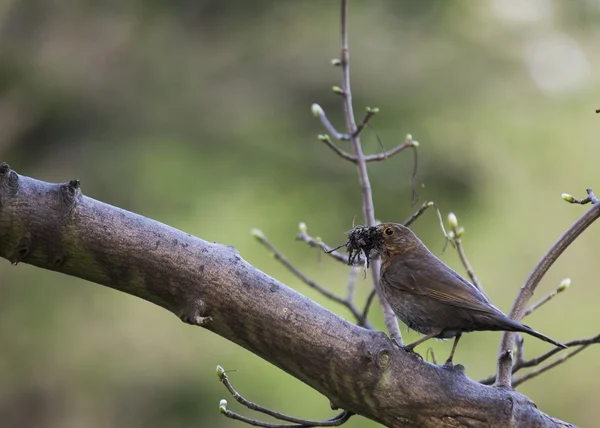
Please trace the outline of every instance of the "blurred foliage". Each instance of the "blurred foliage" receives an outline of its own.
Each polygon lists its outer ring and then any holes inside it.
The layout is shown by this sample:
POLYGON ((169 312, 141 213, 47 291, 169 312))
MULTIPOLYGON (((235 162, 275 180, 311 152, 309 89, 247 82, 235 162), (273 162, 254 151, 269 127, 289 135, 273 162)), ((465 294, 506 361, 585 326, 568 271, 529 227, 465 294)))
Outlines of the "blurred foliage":
MULTIPOLYGON (((354 166, 344 162, 315 138, 324 131, 310 113, 310 104, 318 101, 338 127, 343 123, 341 104, 329 87, 339 84, 339 70, 329 64, 339 53, 339 4, 320 1, 177 1, 6 0, 0 4, 0 157, 20 173, 53 182, 79 178, 87 195, 168 223, 202 238, 236 246, 248 261, 343 316, 349 314, 317 295, 283 269, 250 237, 250 228, 259 227, 307 274, 334 290, 344 292, 347 270, 294 240, 298 222, 307 222, 310 232, 333 244, 341 243, 353 222, 361 222, 360 196, 354 166)), ((582 196, 585 188, 597 186, 600 118, 592 112, 600 106, 599 73, 600 1, 571 2, 544 0, 426 1, 353 1, 349 5, 353 90, 358 115, 367 104, 382 109, 362 138, 367 153, 395 146, 409 131, 420 143, 418 177, 427 186, 418 189, 422 201, 435 200, 445 213, 453 210, 466 230, 463 243, 491 299, 506 312, 521 282, 545 250, 583 210, 560 201, 562 191, 582 196)), ((228 396, 215 375, 216 364, 238 370, 230 378, 247 397, 278 410, 309 418, 330 417, 327 399, 243 349, 203 330, 186 326, 160 308, 100 286, 23 265, 13 269, 5 260, 0 266, 0 419, 6 427, 241 427, 217 413, 219 400, 228 396)), ((560 341, 599 333, 595 309, 600 293, 594 282, 599 230, 593 226, 559 261, 539 288, 539 296, 555 288, 565 275, 574 278, 572 288, 532 316, 528 324, 560 341)), ((581 426, 594 426, 597 413, 587 398, 600 395, 600 382, 589 374, 597 368, 600 349, 595 348, 520 388, 544 411, 581 426)), ((409 152, 370 168, 378 219, 397 222, 412 214, 409 182, 412 158, 409 152)), ((475 380, 493 372, 500 333, 472 333, 463 339, 455 357, 475 380)), ((435 253, 440 254, 444 243, 434 214, 428 213, 413 227, 435 253)), ((548 348, 541 341, 527 340, 526 354, 532 356, 548 348)), ((442 258, 462 273, 456 254, 450 248, 442 258)), ((441 360, 450 350, 449 342, 432 345, 441 360)), ((361 279, 357 296, 364 300, 371 284, 361 279)), ((361 418, 353 418, 348 427, 376 426, 361 418)), ((379 328, 384 328, 377 309, 373 318, 379 328)))

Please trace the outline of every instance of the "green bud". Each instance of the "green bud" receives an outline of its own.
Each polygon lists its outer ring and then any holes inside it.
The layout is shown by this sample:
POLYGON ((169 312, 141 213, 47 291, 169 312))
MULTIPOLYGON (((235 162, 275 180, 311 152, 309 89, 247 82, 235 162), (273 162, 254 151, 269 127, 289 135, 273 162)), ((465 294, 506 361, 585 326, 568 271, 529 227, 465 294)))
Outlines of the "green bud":
POLYGON ((335 66, 339 66, 341 65, 341 61, 339 59, 335 58, 330 61, 331 63, 331 65, 335 66))
POLYGON ((410 141, 413 139, 412 135, 409 133, 410 134, 406 134, 405 140, 410 141))
POLYGON ((459 227, 456 233, 456 237, 459 238, 461 238, 463 235, 465 231, 464 227, 460 226, 462 227, 459 227))
POLYGON ((428 203, 427 201, 427 207, 431 207, 435 206, 435 203, 433 201, 429 201, 428 203))
POLYGON ((564 200, 570 203, 574 203, 575 199, 573 196, 567 193, 563 193, 561 196, 564 200))
POLYGON ((223 399, 221 399, 219 405, 219 411, 224 414, 227 412, 227 400, 223 399))
POLYGON ((417 141, 411 140, 411 145, 414 147, 419 147, 420 143, 417 141))
POLYGON ((562 280, 560 285, 557 289, 557 293, 563 292, 564 291, 569 287, 571 283, 571 279, 570 278, 566 278, 562 280))
POLYGON ((343 92, 341 88, 337 86, 333 86, 332 89, 333 92, 339 95, 342 95, 343 93, 343 92))
POLYGON ((313 105, 312 103, 311 110, 312 114, 316 117, 318 117, 325 114, 323 110, 319 104, 314 103, 313 105))
POLYGON ((458 223, 456 215, 454 213, 450 212, 448 215, 448 221, 450 228, 454 230, 455 229, 458 227, 458 223))
POLYGON ((307 231, 307 226, 304 222, 300 222, 302 223, 299 223, 299 231, 302 233, 306 233, 307 231))
POLYGON ((325 142, 329 142, 331 141, 329 135, 325 134, 319 134, 317 137, 320 141, 325 142))
POLYGON ((368 113, 375 114, 379 113, 379 108, 375 107, 376 108, 366 107, 366 112, 368 113))
POLYGON ((218 365, 217 364, 216 372, 218 377, 221 378, 222 378, 225 373, 225 371, 222 366, 218 365))

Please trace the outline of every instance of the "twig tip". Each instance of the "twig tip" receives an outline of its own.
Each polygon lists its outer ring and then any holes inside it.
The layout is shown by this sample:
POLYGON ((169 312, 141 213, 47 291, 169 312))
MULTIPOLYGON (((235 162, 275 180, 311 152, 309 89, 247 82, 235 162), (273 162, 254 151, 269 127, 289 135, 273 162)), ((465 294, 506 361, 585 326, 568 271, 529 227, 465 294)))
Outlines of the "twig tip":
POLYGON ((575 201, 575 199, 573 195, 566 193, 562 193, 561 197, 563 197, 561 198, 567 202, 572 203, 576 202, 575 201))
POLYGON ((265 237, 264 233, 259 229, 255 228, 253 228, 250 233, 251 233, 252 236, 258 239, 264 239, 265 237))
POLYGON ((318 117, 325 114, 322 108, 319 104, 315 103, 313 105, 312 103, 311 110, 312 114, 316 117, 318 117))
POLYGON ((565 291, 571 284, 571 278, 564 278, 561 282, 559 287, 556 289, 557 293, 559 293, 565 291))
POLYGON ((304 234, 307 233, 307 227, 306 223, 302 222, 300 222, 298 226, 299 231, 304 234))
POLYGON ((219 411, 224 414, 227 412, 227 400, 223 399, 221 399, 219 405, 219 411))
POLYGON ((448 223, 451 229, 454 230, 458 228, 458 221, 456 216, 454 213, 450 212, 448 215, 448 223))
POLYGON ((332 86, 332 91, 336 94, 341 95, 343 94, 343 90, 338 86, 332 86))

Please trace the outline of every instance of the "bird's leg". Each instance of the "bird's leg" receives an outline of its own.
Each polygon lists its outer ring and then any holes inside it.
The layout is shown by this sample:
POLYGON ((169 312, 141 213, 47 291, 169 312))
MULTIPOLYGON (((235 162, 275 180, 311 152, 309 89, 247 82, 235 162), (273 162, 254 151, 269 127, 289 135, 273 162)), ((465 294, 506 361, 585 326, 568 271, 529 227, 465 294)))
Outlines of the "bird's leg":
POLYGON ((442 330, 438 331, 436 331, 433 333, 426 335, 419 339, 409 344, 402 347, 406 352, 418 355, 414 350, 415 347, 424 342, 441 334, 442 330))
POLYGON ((450 355, 444 365, 444 367, 452 367, 453 365, 453 357, 458 343, 460 339, 462 334, 458 333, 455 337, 455 338, 451 351, 450 355))

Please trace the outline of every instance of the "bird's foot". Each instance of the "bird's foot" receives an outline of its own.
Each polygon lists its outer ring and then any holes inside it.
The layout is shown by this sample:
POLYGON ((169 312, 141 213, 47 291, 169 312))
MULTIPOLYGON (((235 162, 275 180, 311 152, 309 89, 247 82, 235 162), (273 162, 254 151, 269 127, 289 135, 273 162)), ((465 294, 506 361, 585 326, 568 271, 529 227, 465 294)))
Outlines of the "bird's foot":
POLYGON ((406 346, 402 346, 401 349, 402 349, 409 354, 421 360, 423 360, 423 357, 415 351, 413 347, 406 346))

